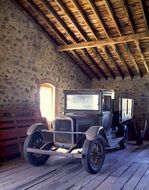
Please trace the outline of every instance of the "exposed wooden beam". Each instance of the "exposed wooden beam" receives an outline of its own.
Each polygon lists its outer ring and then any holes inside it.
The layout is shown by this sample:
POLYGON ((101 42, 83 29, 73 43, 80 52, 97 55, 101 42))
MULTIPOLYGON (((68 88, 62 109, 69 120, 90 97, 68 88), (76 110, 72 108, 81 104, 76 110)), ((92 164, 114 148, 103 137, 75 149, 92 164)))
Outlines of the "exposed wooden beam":
MULTIPOLYGON (((110 39, 110 33, 109 35, 108 29, 99 12, 96 7, 94 2, 92 1, 94 0, 88 0, 88 4, 89 3, 91 8, 93 12, 96 17, 96 18, 100 24, 108 39, 109 37, 110 39)), ((133 74, 128 65, 123 58, 119 52, 116 47, 116 45, 112 45, 112 47, 114 51, 117 55, 125 67, 131 78, 133 78, 133 74)))
POLYGON ((42 26, 43 25, 39 23, 35 17, 33 17, 33 16, 28 10, 25 6, 21 5, 23 4, 18 1, 20 0, 15 1, 17 0, 10 0, 23 14, 35 24, 39 31, 45 35, 48 39, 49 40, 56 46, 58 46, 58 44, 56 40, 51 36, 47 30, 44 30, 46 29, 42 26))
POLYGON ((105 4, 109 14, 110 14, 111 19, 112 19, 115 24, 115 26, 119 35, 122 36, 121 29, 121 28, 117 20, 113 10, 110 4, 110 1, 108 0, 103 0, 105 4))
MULTIPOLYGON (((64 37, 56 28, 50 21, 42 12, 32 1, 26 1, 31 8, 40 18, 40 19, 44 21, 47 25, 54 33, 61 41, 62 43, 67 44, 68 42, 64 37)), ((71 53, 75 55, 75 53, 73 52, 71 53)), ((99 79, 99 77, 96 78, 99 79)), ((79 66, 79 63, 78 64, 79 66)))
MULTIPOLYGON (((124 10, 128 20, 131 27, 132 32, 135 33, 134 27, 133 26, 133 22, 131 18, 132 18, 131 11, 130 13, 129 7, 127 1, 128 0, 123 1, 125 0, 120 0, 123 7, 123 11, 124 10)), ((142 51, 138 40, 136 40, 135 43, 136 46, 138 51, 139 51, 141 57, 143 61, 144 66, 147 72, 148 73, 149 73, 149 69, 143 53, 142 51)), ((142 1, 139 1, 141 6, 141 8, 143 12, 144 13, 143 6, 141 2, 142 1)), ((146 22, 146 17, 144 18, 146 27, 147 27, 146 22)), ((148 31, 148 28, 145 30, 148 31)), ((144 14, 142 15, 146 16, 144 14)))
POLYGON ((75 19, 71 14, 64 4, 61 0, 55 0, 55 1, 57 4, 65 14, 65 16, 66 14, 68 18, 73 24, 79 33, 82 38, 87 42, 86 38, 87 39, 88 38, 86 34, 82 29, 75 19))
POLYGON ((149 13, 145 4, 145 1, 143 0, 139 0, 139 1, 141 8, 144 20, 146 29, 147 32, 149 29, 149 13))
POLYGON ((42 3, 50 13, 57 21, 60 25, 67 33, 68 34, 70 39, 72 40, 70 41, 76 42, 77 40, 76 36, 74 34, 68 27, 66 24, 59 16, 53 9, 50 5, 46 0, 41 0, 42 3))
MULTIPOLYGON (((81 7, 77 1, 78 0, 73 0, 71 1, 78 12, 81 16, 84 21, 90 30, 95 39, 98 40, 99 38, 97 35, 97 34, 91 23, 88 18, 84 12, 81 8, 81 7)), ((114 65, 116 64, 114 60, 112 59, 110 59, 110 55, 107 53, 106 52, 104 49, 104 47, 102 51, 104 51, 102 52, 106 54, 106 58, 107 56, 108 58, 113 65, 114 65)), ((92 50, 96 56, 98 56, 99 59, 99 54, 94 51, 96 51, 93 47, 92 50)), ((113 71, 111 69, 109 70, 110 67, 105 64, 108 69, 110 72, 111 74, 113 71)), ((115 78, 113 74, 112 73, 112 77, 115 78)), ((102 60, 100 59, 100 61, 104 61, 102 60)), ((88 41, 90 41, 89 39, 88 41)))
POLYGON ((115 52, 120 58, 120 59, 127 70, 127 71, 132 79, 134 77, 133 73, 130 68, 128 64, 123 57, 117 48, 115 48, 115 52))
POLYGON ((137 40, 149 39, 149 32, 142 32, 142 33, 127 35, 119 37, 117 37, 101 40, 97 40, 88 42, 84 42, 73 44, 59 46, 57 49, 59 51, 67 51, 80 49, 96 47, 102 47, 110 45, 126 43, 127 42, 131 42, 137 40))
MULTIPOLYGON (((113 10, 109 1, 110 0, 104 0, 105 5, 114 23, 116 28, 119 35, 122 36, 123 34, 121 30, 121 28, 119 24, 115 14, 113 10)), ((143 75, 143 74, 138 65, 133 55, 130 50, 128 45, 126 44, 128 43, 124 44, 123 44, 128 53, 131 54, 131 58, 136 69, 138 74, 141 76, 143 75)))
MULTIPOLYGON (((66 7, 61 0, 55 0, 55 1, 57 4, 63 11, 67 16, 69 19, 73 24, 77 30, 78 31, 85 42, 89 41, 89 39, 82 29, 76 21, 69 11, 66 7)), ((94 62, 95 63, 96 63, 96 66, 97 70, 99 70, 102 75, 106 77, 104 78, 107 78, 107 76, 99 65, 100 64, 97 64, 93 59, 90 59, 90 61, 92 60, 92 64, 95 66, 94 62)), ((100 58, 101 63, 105 64, 109 71, 109 66, 108 68, 107 63, 103 62, 104 61, 100 58)), ((92 51, 95 55, 95 50, 93 49, 92 50, 92 51)), ((87 23, 90 21, 86 21, 87 23)), ((83 19, 85 16, 84 14, 83 19)), ((111 74, 111 69, 110 72, 111 74)), ((97 53, 96 54, 97 56, 97 53)), ((98 57, 99 59, 99 56, 98 57)))
MULTIPOLYGON (((32 9, 36 12, 38 12, 39 15, 40 13, 41 19, 42 19, 46 21, 47 24, 49 21, 49 20, 42 12, 32 1, 30 1, 28 2, 32 9)), ((65 24, 64 24, 63 20, 61 20, 57 15, 56 17, 56 13, 53 11, 51 12, 54 14, 52 14, 57 20, 61 26, 62 27, 65 29, 65 24)), ((71 39, 75 44, 76 40, 75 42, 76 39, 72 36, 71 35, 71 31, 70 33, 69 28, 66 28, 66 30, 65 30, 71 38, 71 39)), ((51 28, 50 26, 51 30, 52 30, 57 34, 61 34, 63 36, 55 27, 55 26, 51 28)), ((67 44, 69 42, 63 37, 62 36, 63 42, 63 43, 67 44)), ((96 76, 98 75, 94 75, 97 77, 98 80, 100 78, 96 76)), ((73 54, 74 54, 74 52, 70 52, 73 54)), ((51 10, 50 8, 47 10, 51 10)), ((46 5, 45 3, 44 5, 46 5)))
MULTIPOLYGON (((59 16, 52 8, 49 3, 44 0, 41 0, 41 1, 43 4, 47 9, 53 16, 63 29, 69 36, 72 42, 76 43, 77 42, 78 42, 77 38, 76 38, 69 28, 67 26, 65 23, 59 16)), ((100 66, 96 64, 94 60, 90 59, 91 62, 97 70, 98 71, 107 79, 107 76, 104 72, 100 67, 100 66)), ((83 52, 84 55, 87 55, 85 54, 87 53, 83 52)))
POLYGON ((99 12, 97 9, 93 0, 87 0, 90 5, 91 8, 96 18, 100 24, 101 24, 102 28, 104 31, 107 37, 108 36, 109 38, 109 34, 108 31, 107 33, 108 29, 104 21, 103 21, 99 12))
POLYGON ((133 25, 134 23, 131 18, 132 16, 128 6, 127 0, 120 0, 122 6, 126 16, 127 16, 128 21, 130 25, 131 29, 133 32, 134 33, 135 33, 133 25))
POLYGON ((78 0, 71 0, 71 1, 81 16, 86 24, 90 30, 95 39, 98 40, 98 37, 95 30, 87 17, 84 12, 81 8, 78 2, 76 1, 78 0))
POLYGON ((107 75, 105 73, 102 69, 103 68, 98 67, 100 66, 96 64, 96 63, 89 53, 85 50, 85 54, 88 59, 88 61, 89 59, 92 64, 92 66, 93 64, 95 68, 100 71, 100 72, 106 80, 107 79, 108 79, 107 75))
POLYGON ((139 41, 136 41, 135 43, 139 52, 141 57, 143 61, 143 63, 147 73, 149 73, 149 69, 145 58, 139 43, 139 41))
MULTIPOLYGON (((71 54, 73 53, 68 53, 69 56, 73 61, 80 69, 90 80, 94 77, 92 76, 95 76, 95 72, 94 74, 90 67, 86 66, 86 64, 85 63, 81 63, 81 62, 75 54, 76 53, 71 54)), ((97 79, 99 79, 98 77, 97 79)))
POLYGON ((80 61, 79 62, 85 63, 84 64, 88 69, 88 71, 89 69, 91 73, 95 76, 96 76, 97 79, 100 80, 100 78, 98 74, 92 69, 91 68, 87 63, 86 65, 86 63, 82 57, 83 56, 79 56, 81 55, 77 52, 75 52, 75 54, 76 58, 80 61))
POLYGON ((33 0, 27 1, 29 0, 25 0, 26 4, 29 4, 27 5, 31 7, 30 8, 38 15, 38 19, 39 18, 45 22, 47 26, 51 29, 60 40, 62 43, 67 44, 69 43, 59 31, 53 24, 44 14, 34 3, 34 2, 31 1, 33 0))
MULTIPOLYGON (((87 17, 81 8, 79 4, 76 0, 73 0, 71 1, 79 13, 86 24, 92 33, 92 34, 97 41, 98 37, 99 36, 97 36, 95 31, 93 27, 92 26, 92 25, 87 17)), ((111 63, 116 66, 116 68, 120 67, 118 66, 114 59, 111 59, 111 55, 109 55, 109 54, 103 47, 103 51, 106 55, 107 58, 108 56, 108 61, 109 59, 111 63)), ((121 69, 119 68, 118 71, 119 73, 122 77, 123 78, 122 72, 123 71, 119 72, 121 69)), ((106 67, 108 68, 109 71, 109 65, 108 67, 106 63, 106 67)), ((113 71, 112 72, 110 68, 110 73, 114 72, 113 71)), ((96 52, 94 51, 96 50, 92 49, 93 52, 96 52)), ((114 75, 112 75, 113 77, 114 79, 114 75)))
POLYGON ((106 54, 110 55, 107 57, 109 58, 111 62, 115 62, 115 65, 118 72, 123 79, 124 77, 124 75, 117 63, 113 60, 113 58, 110 54, 106 48, 104 48, 105 54, 106 54))
MULTIPOLYGON (((94 53, 96 57, 99 61, 101 64, 105 64, 108 70, 113 78, 114 80, 116 77, 116 76, 114 72, 113 72, 109 66, 103 59, 100 55, 99 57, 99 52, 98 54, 97 49, 93 48, 92 50, 94 53)), ((107 57, 107 54, 106 55, 107 57)))

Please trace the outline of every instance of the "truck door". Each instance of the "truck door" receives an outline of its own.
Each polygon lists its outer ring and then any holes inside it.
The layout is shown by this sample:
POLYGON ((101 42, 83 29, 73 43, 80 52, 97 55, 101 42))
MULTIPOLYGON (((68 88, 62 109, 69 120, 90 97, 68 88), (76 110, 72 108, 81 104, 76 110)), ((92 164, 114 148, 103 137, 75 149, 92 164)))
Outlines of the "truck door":
POLYGON ((105 131, 106 131, 107 134, 112 124, 112 116, 113 118, 112 107, 113 107, 112 104, 112 97, 109 95, 103 95, 102 102, 102 112, 103 110, 102 119, 102 126, 103 126, 105 131))

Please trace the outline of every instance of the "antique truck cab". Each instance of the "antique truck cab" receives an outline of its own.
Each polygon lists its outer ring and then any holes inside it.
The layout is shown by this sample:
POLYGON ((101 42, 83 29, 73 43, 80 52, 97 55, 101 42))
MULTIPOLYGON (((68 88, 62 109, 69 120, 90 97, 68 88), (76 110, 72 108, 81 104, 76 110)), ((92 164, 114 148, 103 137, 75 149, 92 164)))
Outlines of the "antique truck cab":
POLYGON ((132 118, 132 113, 133 101, 130 99, 119 99, 119 105, 120 109, 119 110, 117 120, 114 124, 113 119, 113 112, 114 90, 64 90, 64 115, 55 119, 54 124, 54 130, 52 131, 48 130, 46 126, 42 124, 37 124, 33 125, 28 129, 27 133, 27 137, 24 144, 24 156, 27 161, 34 165, 40 165, 46 162, 50 155, 62 155, 66 157, 70 157, 81 158, 83 166, 87 172, 95 174, 100 170, 103 164, 105 157, 105 148, 114 148, 118 146, 122 149, 126 147, 127 143, 127 127, 126 122, 132 118), (63 149, 63 152, 59 151, 63 149))

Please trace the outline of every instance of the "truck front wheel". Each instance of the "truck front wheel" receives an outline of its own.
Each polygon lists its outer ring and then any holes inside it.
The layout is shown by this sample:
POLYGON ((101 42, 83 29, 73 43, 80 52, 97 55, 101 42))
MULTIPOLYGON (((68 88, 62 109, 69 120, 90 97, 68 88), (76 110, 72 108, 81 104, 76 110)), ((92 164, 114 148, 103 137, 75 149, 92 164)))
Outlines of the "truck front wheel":
POLYGON ((82 155, 82 163, 85 170, 89 173, 95 174, 99 172, 104 162, 105 156, 105 146, 101 139, 98 139, 91 141, 87 139, 86 139, 83 146, 82 155))
MULTIPOLYGON (((27 148, 32 148, 39 149, 44 145, 44 141, 41 133, 40 132, 36 132, 31 135, 27 136, 26 139, 24 143, 24 156, 25 160, 32 164, 33 165, 38 166, 43 164, 48 160, 49 156, 50 155, 46 155, 35 153, 33 153, 27 152, 27 148)), ((48 146, 47 146, 43 149, 48 150, 51 148, 48 146)))

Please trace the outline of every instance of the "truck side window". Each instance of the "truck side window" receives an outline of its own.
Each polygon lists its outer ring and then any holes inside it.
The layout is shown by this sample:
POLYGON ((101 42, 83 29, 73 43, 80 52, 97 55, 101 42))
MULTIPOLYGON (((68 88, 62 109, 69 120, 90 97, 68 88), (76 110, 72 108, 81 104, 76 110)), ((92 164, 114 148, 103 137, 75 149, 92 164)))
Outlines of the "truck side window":
POLYGON ((103 111, 111 111, 111 96, 104 96, 103 99, 103 111))

